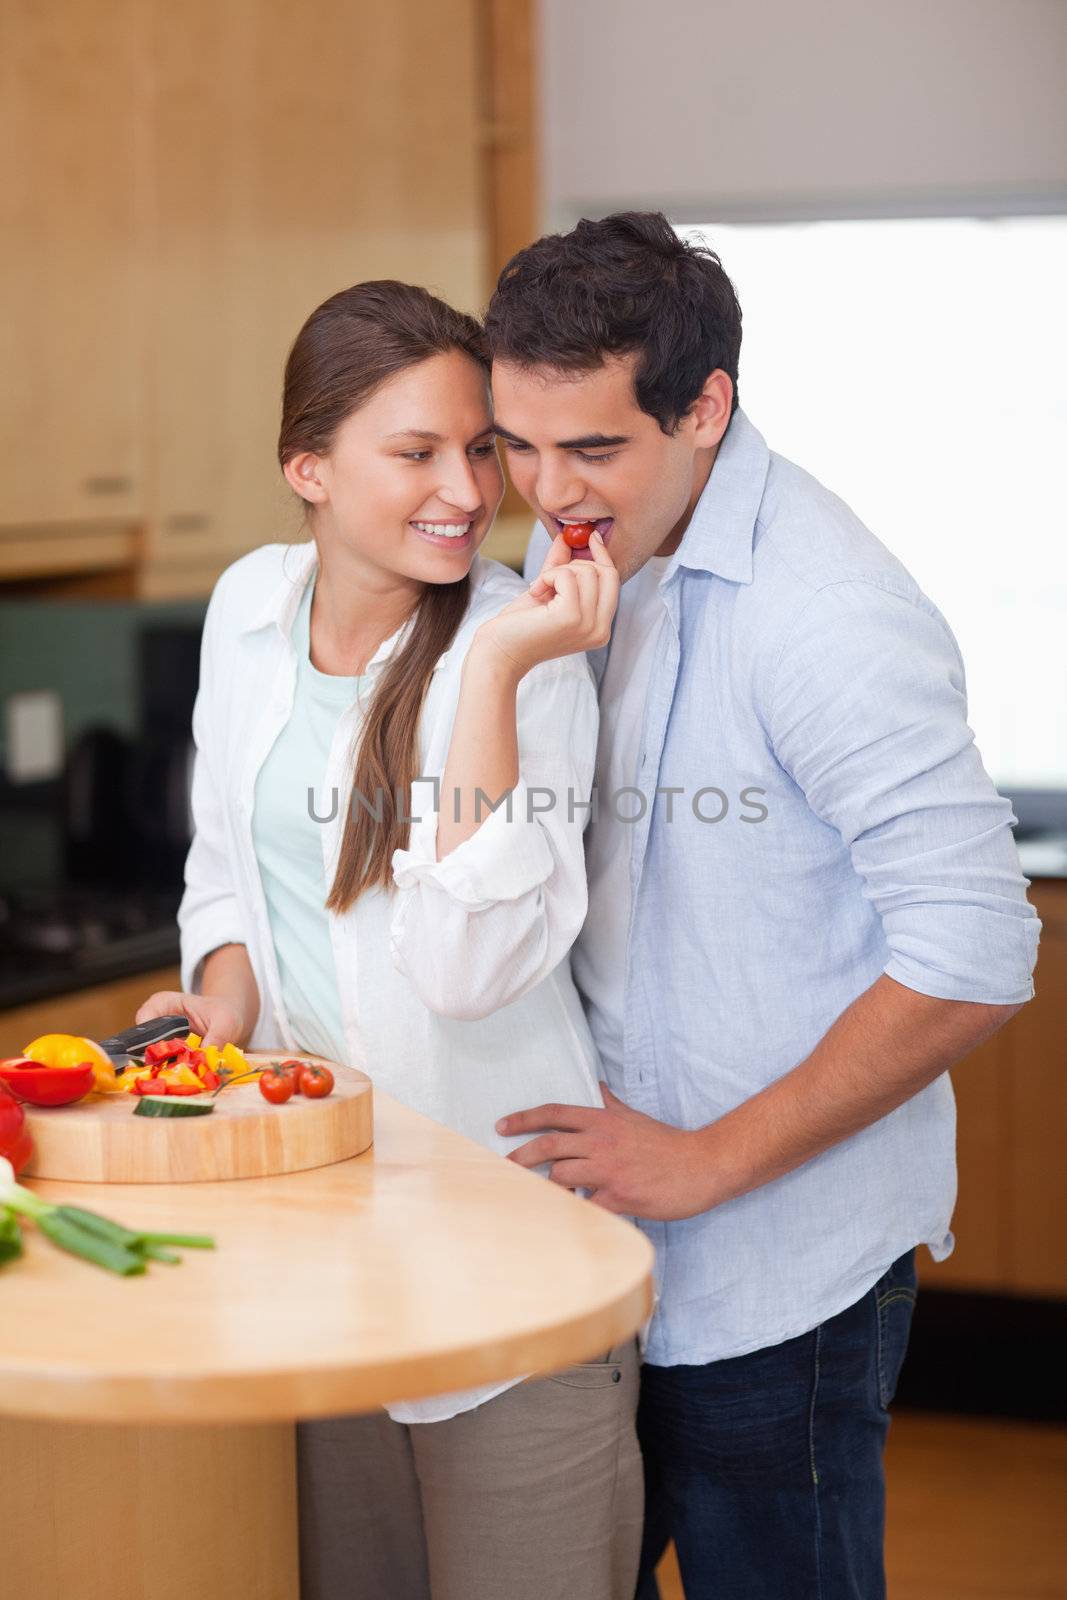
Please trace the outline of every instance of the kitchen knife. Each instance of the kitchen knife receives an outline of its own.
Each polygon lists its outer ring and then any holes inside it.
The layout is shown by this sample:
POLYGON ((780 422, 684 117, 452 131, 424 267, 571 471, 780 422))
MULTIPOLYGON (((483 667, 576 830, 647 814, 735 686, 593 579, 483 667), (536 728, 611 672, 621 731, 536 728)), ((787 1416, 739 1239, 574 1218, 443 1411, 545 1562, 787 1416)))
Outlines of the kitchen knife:
POLYGON ((146 1046, 152 1043, 186 1036, 191 1030, 189 1019, 183 1015, 169 1015, 134 1025, 110 1038, 100 1041, 100 1046, 117 1067, 128 1066, 131 1055, 141 1056, 146 1046))

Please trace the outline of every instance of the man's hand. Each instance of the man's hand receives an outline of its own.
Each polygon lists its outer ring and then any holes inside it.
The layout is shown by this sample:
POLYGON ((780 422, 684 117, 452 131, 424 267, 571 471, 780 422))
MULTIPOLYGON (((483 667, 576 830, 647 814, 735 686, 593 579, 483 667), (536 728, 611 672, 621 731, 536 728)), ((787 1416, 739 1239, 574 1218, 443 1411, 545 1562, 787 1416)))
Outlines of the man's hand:
POLYGON ((496 1131, 504 1136, 538 1132, 539 1136, 511 1152, 507 1159, 530 1169, 551 1162, 550 1178, 569 1189, 588 1188, 595 1203, 613 1212, 648 1219, 669 1220, 692 1216, 707 1208, 707 1175, 694 1134, 657 1121, 625 1105, 601 1082, 605 1110, 551 1103, 512 1114, 499 1120, 496 1131))
POLYGON ((803 1062, 705 1127, 688 1131, 662 1124, 626 1106, 601 1084, 606 1110, 549 1104, 499 1120, 496 1131, 504 1135, 553 1129, 508 1156, 528 1168, 550 1161, 555 1182, 596 1190, 595 1200, 609 1210, 653 1220, 674 1220, 698 1214, 776 1180, 895 1110, 999 1029, 1021 1006, 944 1000, 917 993, 884 974, 844 1011, 803 1062))

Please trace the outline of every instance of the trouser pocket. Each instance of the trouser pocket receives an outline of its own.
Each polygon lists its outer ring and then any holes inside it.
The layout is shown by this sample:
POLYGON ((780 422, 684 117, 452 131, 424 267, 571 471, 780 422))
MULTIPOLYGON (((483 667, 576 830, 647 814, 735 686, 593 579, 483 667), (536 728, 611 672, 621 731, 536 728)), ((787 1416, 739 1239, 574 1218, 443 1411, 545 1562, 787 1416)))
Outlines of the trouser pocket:
POLYGON ((897 1260, 875 1287, 877 1332, 877 1357, 879 1402, 883 1410, 888 1409, 895 1394, 907 1347, 916 1299, 916 1274, 913 1249, 897 1260))

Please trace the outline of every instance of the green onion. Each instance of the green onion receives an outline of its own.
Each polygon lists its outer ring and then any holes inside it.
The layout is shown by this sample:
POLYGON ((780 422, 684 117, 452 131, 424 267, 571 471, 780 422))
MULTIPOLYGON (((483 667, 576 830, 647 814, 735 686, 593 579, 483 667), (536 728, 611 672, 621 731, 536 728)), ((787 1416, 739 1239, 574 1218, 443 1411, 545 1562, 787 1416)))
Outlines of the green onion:
POLYGON ((144 1274, 146 1268, 143 1258, 131 1250, 120 1247, 79 1225, 51 1212, 37 1217, 37 1224, 41 1231, 61 1249, 123 1276, 144 1274))
POLYGON ((211 1236, 135 1231, 97 1213, 75 1206, 50 1204, 16 1182, 11 1164, 0 1156, 0 1263, 21 1253, 20 1216, 29 1217, 55 1245, 94 1264, 124 1276, 144 1274, 149 1259, 175 1265, 183 1259, 165 1246, 215 1248, 211 1236))
POLYGON ((21 1227, 17 1215, 5 1209, 0 1212, 0 1263, 17 1257, 22 1254, 22 1244, 21 1227))

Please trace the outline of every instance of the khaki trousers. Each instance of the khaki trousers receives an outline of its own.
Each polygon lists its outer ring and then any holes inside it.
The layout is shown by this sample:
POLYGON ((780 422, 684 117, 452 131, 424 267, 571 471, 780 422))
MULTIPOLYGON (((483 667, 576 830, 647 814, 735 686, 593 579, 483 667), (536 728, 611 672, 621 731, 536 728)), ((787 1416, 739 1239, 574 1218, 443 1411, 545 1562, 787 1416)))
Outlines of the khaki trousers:
POLYGON ((513 1387, 475 1409, 443 1422, 403 1426, 382 1413, 298 1424, 301 1600, 632 1600, 641 1543, 644 1483, 635 1429, 639 1366, 635 1340, 629 1340, 598 1360, 513 1387))

